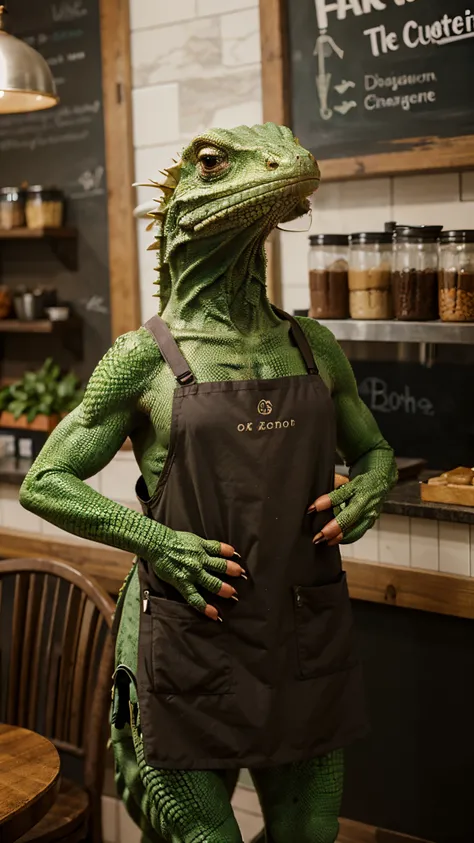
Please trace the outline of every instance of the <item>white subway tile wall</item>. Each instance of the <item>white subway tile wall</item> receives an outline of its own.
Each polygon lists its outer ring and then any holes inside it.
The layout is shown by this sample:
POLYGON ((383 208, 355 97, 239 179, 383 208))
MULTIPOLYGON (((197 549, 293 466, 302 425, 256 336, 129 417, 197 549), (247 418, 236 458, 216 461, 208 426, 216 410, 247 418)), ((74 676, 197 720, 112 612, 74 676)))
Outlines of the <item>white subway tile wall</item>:
POLYGON ((440 571, 446 573, 466 576, 470 576, 470 530, 469 525, 446 522, 439 522, 439 549, 440 571))
POLYGON ((410 567, 410 519, 403 516, 384 514, 379 521, 379 562, 386 564, 406 567, 410 567))
POLYGON ((368 561, 379 562, 379 522, 375 522, 377 523, 360 539, 352 545, 354 558, 364 561, 368 561))
POLYGON ((412 518, 410 521, 410 551, 411 567, 435 571, 439 571, 439 522, 434 520, 412 518))

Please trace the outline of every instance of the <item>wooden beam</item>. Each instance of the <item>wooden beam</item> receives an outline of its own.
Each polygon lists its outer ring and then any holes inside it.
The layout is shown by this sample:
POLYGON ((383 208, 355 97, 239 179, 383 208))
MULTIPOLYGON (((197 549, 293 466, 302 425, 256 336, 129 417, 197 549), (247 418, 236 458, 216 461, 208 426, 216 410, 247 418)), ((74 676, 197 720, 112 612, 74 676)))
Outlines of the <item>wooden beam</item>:
POLYGON ((465 577, 416 569, 396 567, 383 564, 345 559, 343 563, 347 573, 350 596, 354 599, 372 602, 470 619, 474 619, 474 578, 465 577))
POLYGON ((113 595, 117 594, 133 562, 133 555, 98 544, 90 544, 84 541, 51 538, 41 534, 29 533, 22 533, 6 528, 0 528, 0 557, 7 558, 18 558, 29 557, 61 560, 69 562, 81 570, 86 572, 97 580, 107 592, 113 595))
POLYGON ((102 55, 102 66, 108 209, 111 324, 113 340, 119 335, 140 327, 140 302, 136 234, 136 227, 133 215, 135 197, 132 185, 134 178, 134 160, 132 126, 129 0, 100 0, 102 55))
POLYGON ((262 73, 263 119, 281 125, 289 125, 289 98, 287 94, 287 81, 288 77, 287 68, 286 21, 285 3, 281 0, 260 0, 260 29, 262 73))

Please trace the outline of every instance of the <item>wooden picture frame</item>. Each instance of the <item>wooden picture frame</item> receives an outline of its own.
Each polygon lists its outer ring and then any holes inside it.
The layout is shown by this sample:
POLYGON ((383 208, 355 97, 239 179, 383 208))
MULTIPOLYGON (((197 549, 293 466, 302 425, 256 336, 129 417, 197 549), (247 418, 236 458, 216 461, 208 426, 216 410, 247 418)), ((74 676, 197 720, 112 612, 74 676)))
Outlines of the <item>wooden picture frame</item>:
POLYGON ((133 214, 135 203, 133 183, 134 179, 134 157, 132 123, 130 37, 129 0, 100 0, 102 72, 107 185, 108 189, 109 258, 111 325, 112 340, 126 332, 137 329, 141 322, 136 226, 133 214))
MULTIPOLYGON (((474 168, 474 134, 451 138, 429 137, 416 137, 394 141, 394 152, 346 158, 318 160, 324 181, 344 180, 388 176, 398 174, 423 173, 444 170, 474 168), (411 145, 411 149, 406 149, 407 144, 411 145)), ((289 91, 289 71, 286 17, 289 0, 260 0, 263 112, 265 121, 270 121, 291 126, 291 105, 289 91)))

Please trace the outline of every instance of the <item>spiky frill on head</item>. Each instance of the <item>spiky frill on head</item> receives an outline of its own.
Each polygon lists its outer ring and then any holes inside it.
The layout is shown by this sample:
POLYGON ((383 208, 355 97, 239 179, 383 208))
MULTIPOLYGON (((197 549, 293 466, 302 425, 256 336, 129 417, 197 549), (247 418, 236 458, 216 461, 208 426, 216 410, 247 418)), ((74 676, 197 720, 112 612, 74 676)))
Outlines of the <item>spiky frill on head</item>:
POLYGON ((320 177, 319 169, 313 155, 303 148, 288 128, 268 123, 251 127, 241 126, 231 130, 212 129, 199 135, 184 150, 180 159, 160 172, 160 177, 149 183, 160 191, 155 210, 150 213, 155 240, 149 248, 157 251, 158 260, 156 269, 159 274, 161 309, 165 307, 171 292, 170 264, 173 256, 182 245, 207 239, 210 248, 214 249, 247 231, 252 241, 261 246, 270 232, 278 223, 296 218, 309 209, 308 197, 318 188, 320 177))

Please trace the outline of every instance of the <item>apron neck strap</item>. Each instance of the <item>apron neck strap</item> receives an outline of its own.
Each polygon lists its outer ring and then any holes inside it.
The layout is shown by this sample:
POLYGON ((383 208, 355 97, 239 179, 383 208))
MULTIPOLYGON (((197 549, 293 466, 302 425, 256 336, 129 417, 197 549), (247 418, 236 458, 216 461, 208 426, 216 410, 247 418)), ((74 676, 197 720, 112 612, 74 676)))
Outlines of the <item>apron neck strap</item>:
POLYGON ((308 374, 313 375, 319 374, 318 368, 309 342, 303 330, 297 320, 289 314, 273 305, 272 306, 273 310, 280 318, 289 322, 291 331, 294 341, 300 352, 307 368, 308 374))
MULTIPOLYGON (((148 330, 157 344, 163 357, 171 369, 178 383, 182 386, 194 383, 195 379, 185 358, 182 354, 168 326, 160 316, 156 315, 145 323, 144 327, 148 330)), ((301 326, 293 316, 273 306, 273 310, 280 318, 289 322, 292 336, 302 356, 309 374, 318 375, 318 370, 310 344, 301 326)))
POLYGON ((195 379, 184 356, 182 354, 168 326, 160 316, 155 315, 145 323, 144 327, 148 330, 157 344, 163 357, 166 361, 173 373, 179 385, 184 386, 194 383, 195 379))

